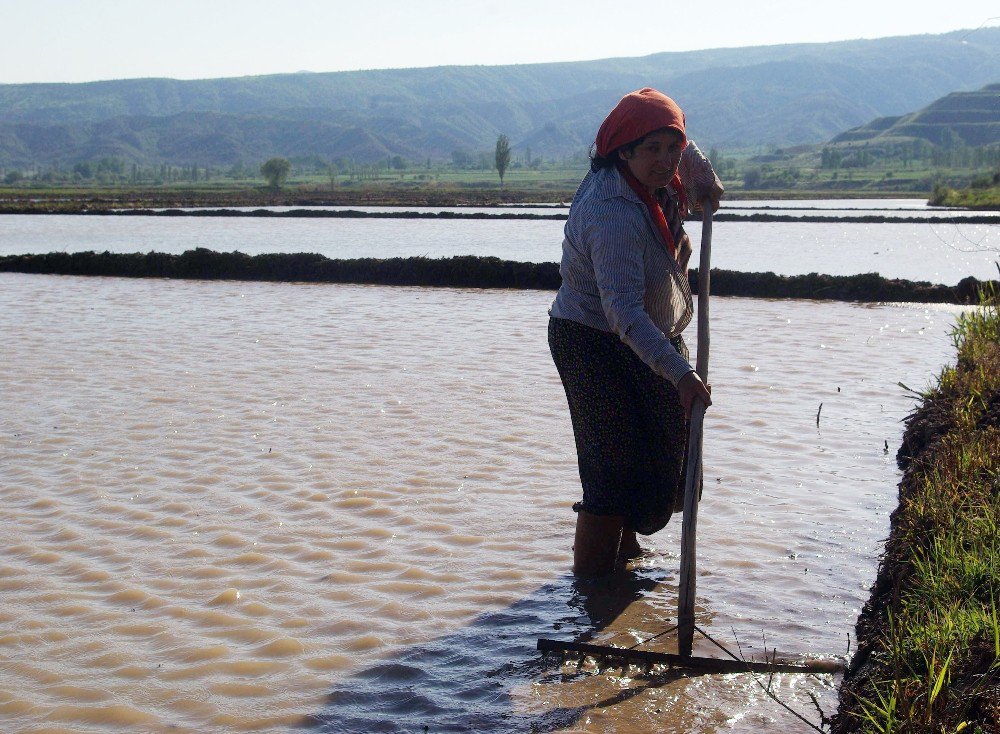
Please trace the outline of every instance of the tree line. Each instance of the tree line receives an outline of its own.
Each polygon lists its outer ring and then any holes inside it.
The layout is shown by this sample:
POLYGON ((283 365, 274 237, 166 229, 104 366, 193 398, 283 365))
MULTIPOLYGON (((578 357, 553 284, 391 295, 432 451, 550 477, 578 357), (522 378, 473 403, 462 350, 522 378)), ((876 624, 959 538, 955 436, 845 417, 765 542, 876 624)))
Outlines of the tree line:
POLYGON ((907 168, 917 165, 956 168, 992 168, 1000 166, 1000 145, 968 146, 953 134, 948 144, 934 145, 925 139, 919 139, 874 145, 826 146, 821 151, 821 168, 828 169, 865 168, 877 165, 894 164, 907 168))
MULTIPOLYGON (((399 155, 387 155, 384 159, 362 162, 342 156, 327 160, 314 156, 303 158, 272 157, 258 166, 240 161, 229 166, 192 164, 182 165, 162 163, 158 165, 144 165, 116 157, 103 157, 97 160, 81 160, 69 167, 51 166, 42 169, 31 166, 9 169, 0 168, 0 181, 8 185, 31 182, 54 183, 156 185, 206 182, 216 180, 244 181, 262 177, 270 188, 279 188, 286 183, 293 170, 299 174, 326 177, 334 187, 342 180, 361 182, 374 180, 384 175, 412 173, 419 179, 421 174, 441 169, 441 161, 434 163, 430 157, 418 162, 410 161, 399 155)), ((530 146, 525 147, 523 155, 515 157, 509 138, 503 133, 498 137, 492 157, 485 150, 475 154, 458 148, 451 153, 450 167, 456 170, 496 170, 502 186, 507 170, 526 168, 537 170, 543 166, 543 158, 533 155, 530 146)), ((581 156, 574 156, 573 161, 578 162, 581 156)), ((565 160, 552 163, 565 165, 565 160)))
MULTIPOLYGON (((580 150, 556 160, 534 154, 529 145, 515 149, 506 133, 498 135, 493 151, 454 150, 448 160, 423 159, 415 162, 398 155, 360 162, 346 155, 325 159, 319 156, 293 157, 275 156, 263 162, 238 162, 225 166, 194 163, 146 165, 111 156, 76 162, 68 166, 0 168, 0 183, 13 187, 49 184, 162 186, 166 185, 196 185, 209 182, 260 185, 278 189, 290 181, 326 181, 332 189, 342 185, 406 179, 412 185, 433 181, 450 172, 493 171, 503 187, 510 171, 586 171, 587 151, 580 150), (275 169, 271 159, 288 163, 275 169)), ((784 151, 780 149, 754 154, 710 148, 709 157, 726 186, 754 190, 792 190, 806 188, 856 188, 877 178, 890 188, 912 187, 929 191, 937 184, 959 186, 1000 169, 1000 145, 970 146, 956 138, 945 145, 918 139, 875 144, 856 143, 834 144, 784 151), (894 185, 905 175, 909 183, 894 185)))

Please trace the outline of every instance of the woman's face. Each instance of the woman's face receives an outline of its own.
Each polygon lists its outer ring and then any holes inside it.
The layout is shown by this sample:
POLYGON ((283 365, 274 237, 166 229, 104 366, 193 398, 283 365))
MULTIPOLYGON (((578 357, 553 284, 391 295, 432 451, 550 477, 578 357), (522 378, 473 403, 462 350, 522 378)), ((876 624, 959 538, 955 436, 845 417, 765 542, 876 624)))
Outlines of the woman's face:
POLYGON ((648 135, 630 154, 621 153, 631 172, 639 182, 651 192, 668 184, 676 173, 683 148, 681 134, 672 130, 665 130, 648 135))

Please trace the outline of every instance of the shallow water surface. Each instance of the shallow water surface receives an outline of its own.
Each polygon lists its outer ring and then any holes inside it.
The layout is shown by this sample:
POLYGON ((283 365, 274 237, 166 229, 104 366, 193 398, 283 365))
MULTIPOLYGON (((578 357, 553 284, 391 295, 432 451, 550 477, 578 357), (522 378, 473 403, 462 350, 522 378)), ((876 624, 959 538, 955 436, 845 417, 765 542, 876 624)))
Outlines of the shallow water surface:
MULTIPOLYGON (((569 731, 606 732, 808 732, 768 699, 749 676, 627 678, 579 673, 541 660, 533 648, 538 636, 630 645, 668 629, 675 617, 679 522, 643 542, 646 554, 613 584, 579 585, 567 575, 578 481, 567 409, 545 342, 548 293, 350 286, 77 278, 4 274, 0 276, 0 393, 0 518, 7 538, 0 550, 0 720, 3 731, 286 731, 295 725, 326 732, 569 731)), ((764 644, 788 653, 842 655, 867 594, 899 481, 893 457, 911 401, 898 382, 920 390, 952 355, 947 333, 954 308, 713 299, 712 378, 715 400, 706 423, 706 487, 699 520, 699 625, 722 642, 758 656, 764 644)), ((835 706, 834 679, 780 675, 775 685, 788 703, 815 719, 809 693, 830 713, 835 706)), ((649 646, 670 651, 670 637, 649 646)))
MULTIPOLYGON (((248 254, 312 252, 332 258, 490 256, 521 262, 559 262, 565 221, 545 220, 345 219, 33 215, 0 215, 0 255, 88 251, 126 253, 158 251, 177 254, 200 247, 222 252, 239 251, 248 254)), ((865 224, 833 222, 785 223, 722 222, 717 225, 713 267, 748 272, 773 272, 787 276, 815 272, 837 275, 879 272, 882 276, 954 285, 964 277, 995 278, 997 253, 1000 249, 1000 224, 891 223, 865 224)), ((790 210, 771 213, 858 214, 858 210, 822 208, 830 202, 784 202, 790 210)), ((725 208, 748 213, 776 203, 731 202, 725 208)), ((899 201, 891 200, 876 213, 901 213, 899 201)), ((700 222, 686 225, 695 243, 700 239, 700 222)))

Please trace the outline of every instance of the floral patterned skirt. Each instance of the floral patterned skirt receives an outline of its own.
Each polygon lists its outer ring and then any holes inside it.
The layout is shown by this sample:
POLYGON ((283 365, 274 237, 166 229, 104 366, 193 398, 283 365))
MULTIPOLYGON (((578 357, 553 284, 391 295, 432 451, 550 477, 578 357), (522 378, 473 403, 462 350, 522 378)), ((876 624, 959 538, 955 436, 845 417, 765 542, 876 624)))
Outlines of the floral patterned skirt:
MULTIPOLYGON (((616 334, 597 330, 566 319, 550 318, 548 334, 551 352, 567 396, 575 439, 584 498, 573 507, 597 515, 623 515, 626 528, 646 536, 664 528, 672 514, 675 496, 683 491, 687 428, 676 388, 666 379, 653 372, 616 334)), ((670 340, 686 359, 689 353, 681 336, 670 340)))

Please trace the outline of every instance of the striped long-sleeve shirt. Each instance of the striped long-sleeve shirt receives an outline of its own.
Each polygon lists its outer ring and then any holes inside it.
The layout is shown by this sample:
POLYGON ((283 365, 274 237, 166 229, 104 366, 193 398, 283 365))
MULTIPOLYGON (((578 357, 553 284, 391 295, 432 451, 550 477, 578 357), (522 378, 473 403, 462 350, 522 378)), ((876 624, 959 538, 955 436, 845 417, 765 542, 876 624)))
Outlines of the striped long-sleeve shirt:
MULTIPOLYGON (((615 333, 652 369, 675 384, 693 368, 670 343, 669 337, 679 334, 690 322, 693 311, 692 296, 686 275, 669 252, 643 203, 615 168, 595 170, 586 176, 575 195, 564 230, 563 251, 560 269, 562 284, 550 310, 552 317, 572 320, 593 328, 615 333)), ((675 200, 670 199, 664 209, 676 242, 683 231, 675 200)))

